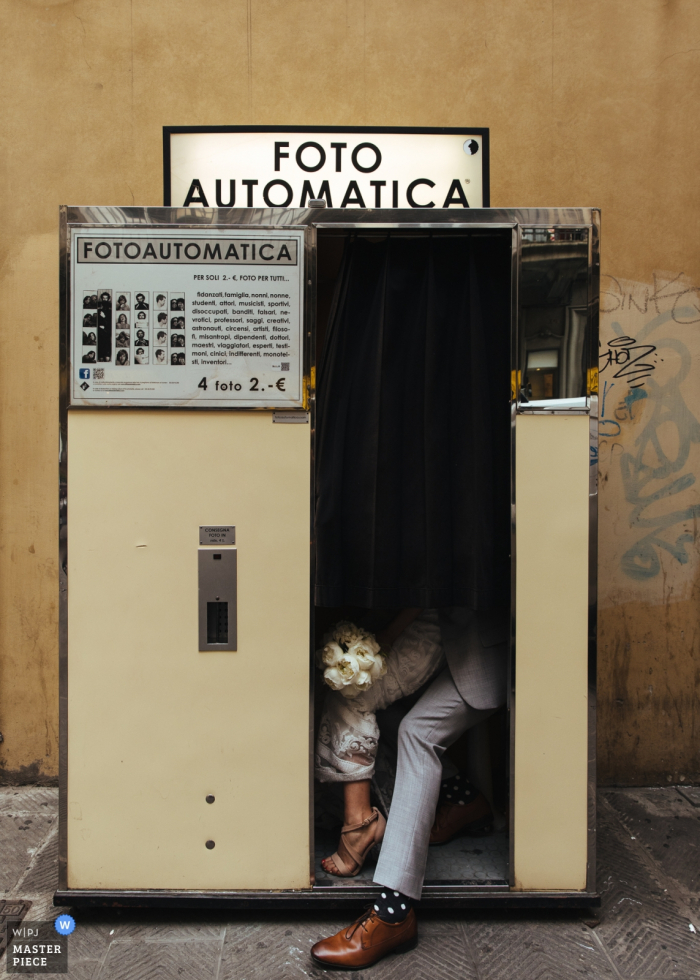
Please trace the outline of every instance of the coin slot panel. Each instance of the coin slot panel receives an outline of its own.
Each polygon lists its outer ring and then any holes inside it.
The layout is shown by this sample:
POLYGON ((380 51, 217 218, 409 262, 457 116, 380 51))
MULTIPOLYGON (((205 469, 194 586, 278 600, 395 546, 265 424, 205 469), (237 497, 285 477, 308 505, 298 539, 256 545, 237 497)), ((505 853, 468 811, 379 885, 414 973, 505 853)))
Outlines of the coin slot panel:
POLYGON ((235 651, 237 647, 237 549, 229 548, 214 552, 209 548, 204 547, 198 550, 199 606, 199 651, 235 651))

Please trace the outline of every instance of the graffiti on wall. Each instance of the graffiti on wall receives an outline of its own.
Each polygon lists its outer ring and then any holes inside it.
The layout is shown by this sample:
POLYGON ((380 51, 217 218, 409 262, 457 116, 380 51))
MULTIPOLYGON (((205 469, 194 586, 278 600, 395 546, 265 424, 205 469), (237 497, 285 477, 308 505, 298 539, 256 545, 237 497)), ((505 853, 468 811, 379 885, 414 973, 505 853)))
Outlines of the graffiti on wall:
POLYGON ((661 575, 663 553, 680 566, 687 565, 696 554, 694 547, 700 510, 693 446, 700 443, 700 424, 688 400, 698 401, 697 371, 700 354, 700 310, 698 290, 681 275, 668 277, 657 274, 652 285, 627 283, 609 276, 604 278, 601 300, 600 396, 600 426, 601 461, 605 458, 605 480, 622 488, 626 510, 626 549, 615 557, 625 577, 641 582, 661 575))

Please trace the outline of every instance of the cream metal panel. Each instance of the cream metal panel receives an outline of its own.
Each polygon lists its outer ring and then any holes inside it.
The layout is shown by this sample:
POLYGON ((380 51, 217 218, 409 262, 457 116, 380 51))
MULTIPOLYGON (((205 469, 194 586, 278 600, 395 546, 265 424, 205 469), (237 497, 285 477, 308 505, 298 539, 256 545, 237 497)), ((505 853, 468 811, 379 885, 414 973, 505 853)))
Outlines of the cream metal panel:
POLYGON ((309 887, 309 580, 310 425, 273 424, 271 412, 94 411, 69 413, 68 872, 70 889, 276 889, 309 887), (198 652, 197 554, 199 525, 210 523, 235 524, 238 555, 238 652, 198 652))
POLYGON ((587 671, 589 523, 589 418, 579 417, 518 415, 516 423, 516 453, 515 514, 517 534, 515 751, 514 876, 516 889, 583 890, 586 886, 587 846, 587 798, 588 710, 587 671))

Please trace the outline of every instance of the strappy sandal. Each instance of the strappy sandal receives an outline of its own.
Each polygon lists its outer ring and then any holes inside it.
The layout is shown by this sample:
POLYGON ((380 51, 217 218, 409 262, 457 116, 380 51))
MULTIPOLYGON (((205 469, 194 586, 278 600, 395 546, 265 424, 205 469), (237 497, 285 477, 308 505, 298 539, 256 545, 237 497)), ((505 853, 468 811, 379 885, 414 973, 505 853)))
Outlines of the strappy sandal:
POLYGON ((338 870, 337 874, 325 868, 325 863, 323 866, 327 873, 342 877, 354 877, 358 875, 362 868, 369 853, 383 838, 386 826, 386 820, 377 808, 373 806, 372 814, 361 823, 354 825, 344 825, 341 830, 341 839, 347 834, 364 828, 376 821, 376 827, 373 839, 367 845, 363 852, 357 851, 346 839, 345 848, 357 865, 354 871, 349 870, 350 866, 335 852, 328 860, 332 860, 338 870))

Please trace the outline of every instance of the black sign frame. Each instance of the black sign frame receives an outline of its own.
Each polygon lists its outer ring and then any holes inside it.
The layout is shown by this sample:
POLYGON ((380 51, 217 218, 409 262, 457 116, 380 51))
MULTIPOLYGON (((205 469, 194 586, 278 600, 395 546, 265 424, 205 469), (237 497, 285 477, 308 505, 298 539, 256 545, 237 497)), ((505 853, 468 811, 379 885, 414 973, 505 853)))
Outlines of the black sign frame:
POLYGON ((171 208, 171 153, 170 138, 172 134, 260 133, 312 133, 383 134, 481 136, 482 142, 482 207, 486 208, 490 207, 490 129, 481 127, 387 127, 365 126, 267 126, 233 125, 229 126, 163 126, 163 205, 171 208))

